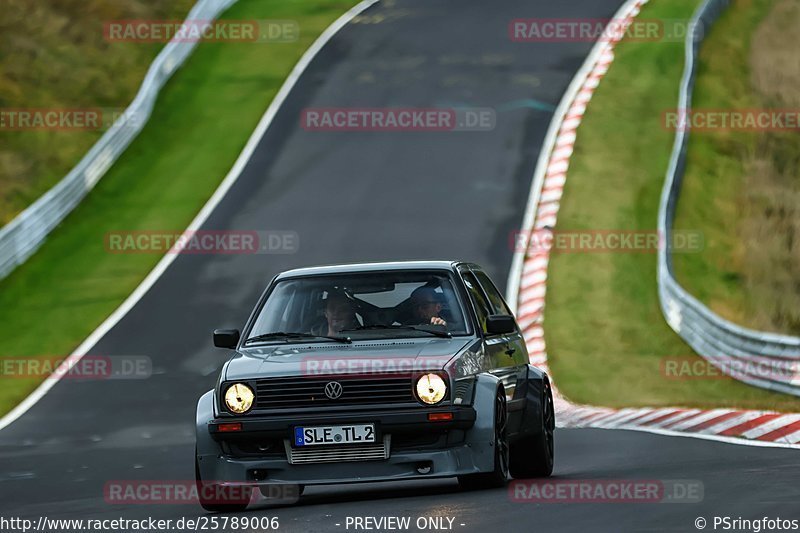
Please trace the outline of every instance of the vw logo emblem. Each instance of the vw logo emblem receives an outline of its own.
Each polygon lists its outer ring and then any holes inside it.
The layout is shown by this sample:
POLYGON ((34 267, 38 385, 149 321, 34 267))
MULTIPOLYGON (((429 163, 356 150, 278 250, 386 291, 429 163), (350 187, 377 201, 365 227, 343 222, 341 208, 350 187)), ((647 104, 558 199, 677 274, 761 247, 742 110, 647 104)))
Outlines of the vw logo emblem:
POLYGON ((325 395, 332 400, 338 399, 342 395, 343 389, 342 385, 338 382, 333 381, 327 383, 324 388, 325 395))

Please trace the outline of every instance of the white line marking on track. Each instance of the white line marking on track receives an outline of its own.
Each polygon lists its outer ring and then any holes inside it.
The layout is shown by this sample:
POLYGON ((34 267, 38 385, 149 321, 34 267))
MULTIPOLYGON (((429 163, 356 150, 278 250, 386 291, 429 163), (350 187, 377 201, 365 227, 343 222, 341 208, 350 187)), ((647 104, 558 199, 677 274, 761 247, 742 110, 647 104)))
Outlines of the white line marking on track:
MULTIPOLYGON (((717 435, 679 432, 667 429, 628 426, 614 429, 588 427, 584 429, 600 429, 610 431, 632 431, 641 432, 673 437, 680 437, 719 442, 736 445, 745 446, 796 449, 797 449, 797 444, 789 444, 779 441, 773 442, 769 441, 747 440, 735 437, 730 437, 717 435)), ((794 442, 800 442, 799 440, 794 442)))
MULTIPOLYGON (((325 29, 305 52, 293 69, 270 104, 233 166, 211 197, 192 221, 185 231, 196 231, 207 219, 237 180, 284 101, 304 71, 324 45, 350 21, 379 0, 364 0, 341 16, 325 29)), ((143 281, 119 307, 79 345, 70 357, 77 361, 82 357, 135 306, 163 274, 179 254, 170 253, 165 255, 143 281)), ((53 377, 46 380, 17 406, 0 419, 0 430, 5 428, 23 415, 41 399, 61 378, 53 377)))

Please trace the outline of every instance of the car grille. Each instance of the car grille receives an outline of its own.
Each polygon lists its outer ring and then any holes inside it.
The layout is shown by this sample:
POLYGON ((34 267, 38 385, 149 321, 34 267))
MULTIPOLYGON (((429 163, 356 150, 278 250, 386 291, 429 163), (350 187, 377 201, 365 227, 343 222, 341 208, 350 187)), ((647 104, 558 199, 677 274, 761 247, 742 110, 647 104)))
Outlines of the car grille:
POLYGON ((400 376, 353 378, 342 377, 330 378, 302 377, 261 379, 256 381, 256 409, 298 408, 309 407, 332 407, 361 405, 414 403, 411 378, 406 375, 400 376), (331 400, 325 393, 325 385, 333 381, 340 383, 342 387, 341 397, 331 400))
POLYGON ((382 443, 358 444, 335 446, 310 446, 299 448, 294 448, 286 441, 287 458, 290 464, 345 462, 383 460, 389 458, 390 442, 390 435, 385 435, 382 443))

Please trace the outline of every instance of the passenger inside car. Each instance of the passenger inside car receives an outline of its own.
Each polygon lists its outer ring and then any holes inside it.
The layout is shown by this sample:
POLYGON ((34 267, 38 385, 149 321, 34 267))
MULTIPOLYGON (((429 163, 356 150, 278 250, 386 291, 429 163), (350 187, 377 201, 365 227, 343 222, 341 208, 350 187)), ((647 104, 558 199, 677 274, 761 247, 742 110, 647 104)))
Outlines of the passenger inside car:
POLYGON ((436 292, 434 288, 427 286, 422 286, 413 291, 409 299, 413 316, 413 324, 428 324, 446 326, 447 322, 440 316, 443 306, 439 293, 436 292))

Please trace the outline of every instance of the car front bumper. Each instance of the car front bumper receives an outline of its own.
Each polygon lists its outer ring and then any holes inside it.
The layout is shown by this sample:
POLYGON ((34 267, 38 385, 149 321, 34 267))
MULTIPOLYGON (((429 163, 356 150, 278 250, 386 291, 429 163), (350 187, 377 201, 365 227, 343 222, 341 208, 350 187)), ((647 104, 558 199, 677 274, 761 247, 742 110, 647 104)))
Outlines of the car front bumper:
POLYGON ((212 456, 199 456, 199 464, 204 479, 219 480, 223 485, 227 481, 237 484, 250 484, 281 483, 311 485, 385 481, 449 477, 482 472, 467 444, 456 447, 433 451, 411 451, 393 452, 388 459, 377 461, 364 461, 291 465, 284 459, 248 459, 212 456))
MULTIPOLYGON (((215 450, 198 451, 198 464, 203 479, 224 482, 256 484, 270 483, 317 484, 349 483, 447 477, 476 473, 485 470, 476 458, 475 445, 467 437, 476 420, 476 411, 470 406, 448 406, 439 408, 418 408, 350 413, 332 413, 296 416, 243 417, 214 419, 207 424, 209 435, 218 445, 215 450), (376 424, 379 444, 385 439, 389 457, 371 460, 346 459, 333 462, 309 462, 292 465, 291 438, 294 426, 321 426, 372 422, 376 424), (259 442, 273 442, 270 453, 260 454, 251 447, 249 453, 240 453, 246 446, 259 442), (430 413, 452 413, 452 420, 429 421, 430 413), (241 423, 241 429, 232 432, 220 430, 220 424, 241 423)), ((348 445, 342 445, 339 449, 346 450, 348 445)))

